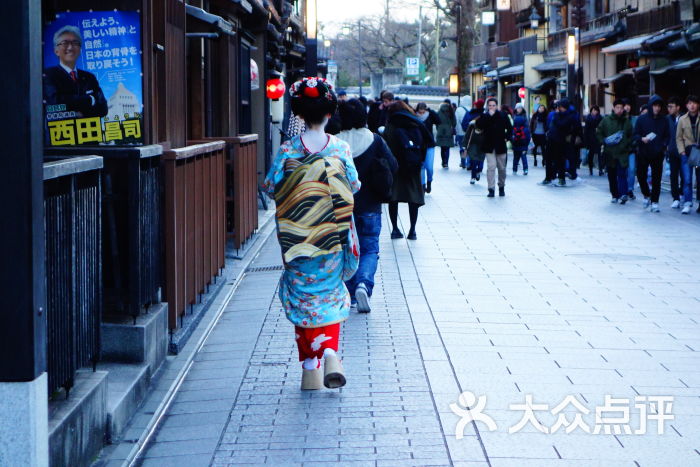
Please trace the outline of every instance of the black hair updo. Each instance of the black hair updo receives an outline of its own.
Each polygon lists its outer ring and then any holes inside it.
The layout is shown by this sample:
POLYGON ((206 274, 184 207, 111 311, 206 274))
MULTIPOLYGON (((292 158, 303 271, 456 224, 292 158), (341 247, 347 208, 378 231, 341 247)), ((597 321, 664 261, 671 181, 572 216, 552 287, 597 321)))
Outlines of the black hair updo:
POLYGON ((367 114, 365 107, 359 99, 352 99, 340 103, 338 112, 340 117, 342 130, 347 130, 363 128, 367 125, 367 114))
POLYGON ((333 90, 332 85, 323 78, 309 77, 296 82, 290 87, 291 103, 291 108, 293 113, 303 119, 307 126, 319 124, 323 122, 324 118, 328 115, 334 115, 336 111, 338 103, 337 98, 333 90))

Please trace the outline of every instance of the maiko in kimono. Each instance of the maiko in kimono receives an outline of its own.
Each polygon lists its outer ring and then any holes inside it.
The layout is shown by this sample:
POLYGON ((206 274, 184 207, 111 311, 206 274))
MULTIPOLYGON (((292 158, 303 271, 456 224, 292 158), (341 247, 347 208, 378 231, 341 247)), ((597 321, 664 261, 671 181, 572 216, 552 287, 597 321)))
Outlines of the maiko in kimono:
POLYGON ((295 336, 302 368, 302 389, 339 388, 347 382, 338 354, 338 346, 341 323, 348 318, 350 310, 350 297, 344 282, 354 274, 359 262, 359 246, 354 229, 352 214, 354 204, 353 193, 359 190, 360 184, 348 144, 324 131, 325 124, 337 107, 337 100, 331 86, 321 78, 306 78, 294 84, 290 90, 293 113, 304 120, 306 131, 282 144, 264 181, 264 188, 275 198, 277 230, 284 266, 279 286, 279 295, 286 317, 295 325, 295 336))

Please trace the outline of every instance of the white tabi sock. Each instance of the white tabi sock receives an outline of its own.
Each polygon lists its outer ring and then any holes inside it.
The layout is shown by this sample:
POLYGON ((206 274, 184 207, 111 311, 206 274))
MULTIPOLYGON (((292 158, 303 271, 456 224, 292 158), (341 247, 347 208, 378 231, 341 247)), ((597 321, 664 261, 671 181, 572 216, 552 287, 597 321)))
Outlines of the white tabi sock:
POLYGON ((319 366, 319 362, 317 357, 313 357, 315 358, 306 358, 303 363, 302 365, 303 369, 308 370, 314 370, 318 368, 319 366))

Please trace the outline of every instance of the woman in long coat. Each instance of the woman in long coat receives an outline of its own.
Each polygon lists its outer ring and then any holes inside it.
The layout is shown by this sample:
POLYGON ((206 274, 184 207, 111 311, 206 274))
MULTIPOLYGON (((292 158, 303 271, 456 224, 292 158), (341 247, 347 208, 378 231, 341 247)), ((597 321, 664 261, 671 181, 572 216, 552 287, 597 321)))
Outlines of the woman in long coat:
POLYGON ((388 107, 388 121, 384 134, 387 143, 392 153, 396 158, 398 163, 398 171, 395 176, 392 191, 392 196, 389 206, 389 214, 392 225, 391 239, 403 238, 403 234, 398 227, 398 202, 408 203, 409 211, 410 229, 406 239, 413 240, 417 239, 415 229, 419 207, 425 204, 423 187, 421 183, 421 168, 425 159, 427 148, 434 144, 432 136, 418 117, 414 113, 413 109, 402 101, 396 101, 388 107))
POLYGON ((279 283, 279 296, 287 318, 294 325, 299 358, 302 363, 302 389, 339 388, 347 382, 337 353, 341 323, 349 317, 350 297, 344 281, 350 279, 357 269, 359 254, 352 218, 354 202, 353 193, 359 190, 360 184, 348 144, 334 136, 324 133, 324 126, 337 107, 337 100, 330 85, 321 78, 304 78, 290 88, 292 112, 304 120, 307 131, 282 144, 262 186, 275 198, 277 231, 285 269, 279 283), (323 374, 321 370, 321 358, 324 362, 323 374))
POLYGON ((451 104, 445 102, 440 105, 438 115, 440 122, 437 126, 436 145, 440 147, 441 150, 442 168, 448 168, 449 156, 450 150, 455 144, 454 139, 456 120, 455 114, 451 104))

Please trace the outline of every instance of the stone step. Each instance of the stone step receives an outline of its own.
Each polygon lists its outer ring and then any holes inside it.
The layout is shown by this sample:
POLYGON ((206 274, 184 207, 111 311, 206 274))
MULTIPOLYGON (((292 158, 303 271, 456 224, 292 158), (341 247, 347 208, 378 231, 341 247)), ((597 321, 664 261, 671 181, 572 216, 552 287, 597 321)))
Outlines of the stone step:
POLYGON ((119 441, 124 429, 147 395, 152 375, 149 365, 142 363, 133 364, 115 363, 103 363, 98 366, 100 370, 108 372, 107 381, 107 426, 105 438, 108 444, 119 441))
POLYGON ((70 466, 89 465, 102 448, 104 440, 104 433, 107 390, 107 373, 103 371, 93 371, 86 369, 76 372, 74 384, 67 399, 64 394, 58 394, 49 403, 49 454, 51 466, 70 466))

